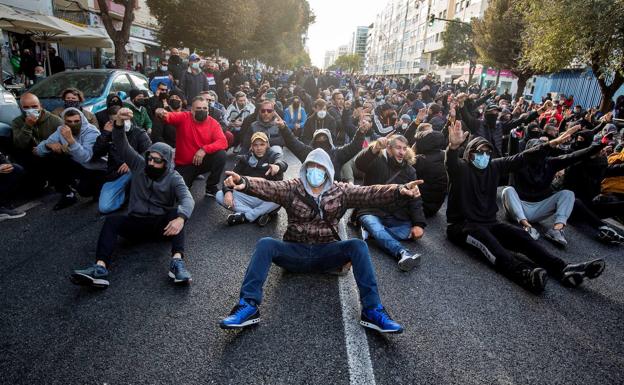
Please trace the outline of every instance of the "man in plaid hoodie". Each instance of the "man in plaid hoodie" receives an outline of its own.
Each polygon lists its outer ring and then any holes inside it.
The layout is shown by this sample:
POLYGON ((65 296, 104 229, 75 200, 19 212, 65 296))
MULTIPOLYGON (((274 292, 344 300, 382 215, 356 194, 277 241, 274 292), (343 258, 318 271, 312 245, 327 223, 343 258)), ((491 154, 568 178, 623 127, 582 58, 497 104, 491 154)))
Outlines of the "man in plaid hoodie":
POLYGON ((242 177, 232 172, 227 172, 226 186, 267 201, 275 202, 284 208, 288 215, 288 225, 282 241, 271 238, 263 238, 259 240, 246 272, 240 293, 240 300, 229 315, 220 322, 220 327, 226 329, 242 328, 260 322, 258 307, 262 298, 262 289, 270 268, 273 263, 289 271, 301 273, 310 272, 329 272, 351 263, 358 288, 362 309, 361 325, 385 333, 402 333, 403 327, 391 318, 382 305, 379 297, 375 275, 367 245, 364 241, 357 239, 341 241, 337 231, 338 222, 348 208, 379 207, 391 205, 400 200, 420 197, 418 186, 423 181, 415 181, 405 185, 385 185, 357 186, 334 181, 334 169, 329 155, 319 148, 310 152, 302 166, 299 178, 283 181, 271 181, 261 178, 242 177))

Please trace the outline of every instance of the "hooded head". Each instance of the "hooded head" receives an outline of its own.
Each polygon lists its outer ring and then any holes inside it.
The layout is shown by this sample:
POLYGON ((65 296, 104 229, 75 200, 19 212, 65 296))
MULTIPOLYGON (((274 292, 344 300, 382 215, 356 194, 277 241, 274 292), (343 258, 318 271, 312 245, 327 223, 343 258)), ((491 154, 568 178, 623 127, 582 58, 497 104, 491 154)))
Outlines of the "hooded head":
POLYGON ((173 171, 174 167, 174 162, 172 161, 173 155, 173 150, 167 143, 158 142, 151 145, 145 153, 145 158, 146 162, 145 169, 145 173, 150 179, 157 180, 166 174, 173 171), (153 161, 149 161, 152 153, 156 153, 163 159, 164 163, 161 167, 153 161))
POLYGON ((574 136, 574 140, 571 145, 571 148, 575 151, 587 148, 592 144, 594 136, 593 132, 590 130, 583 130, 578 132, 574 136))
POLYGON ((334 148, 331 132, 327 129, 318 129, 314 132, 312 140, 312 147, 316 148, 320 148, 324 150, 328 153, 334 148))
POLYGON ((308 175, 309 175, 308 169, 316 168, 317 164, 323 167, 325 172, 325 176, 324 180, 321 184, 323 185, 323 191, 326 191, 333 183, 335 171, 329 155, 324 150, 317 148, 309 153, 302 165, 300 171, 300 177, 305 189, 310 195, 314 195, 312 191, 308 175))
POLYGON ((485 139, 481 137, 476 137, 468 143, 464 152, 463 159, 478 169, 485 169, 489 164, 493 147, 490 142, 485 139))
POLYGON ((431 130, 425 131, 417 132, 415 136, 415 149, 418 154, 425 154, 437 152, 445 149, 447 142, 444 136, 441 132, 431 130))
POLYGON ((114 106, 118 106, 121 107, 123 106, 122 99, 116 93, 112 93, 108 95, 106 99, 106 103, 107 109, 109 109, 114 106))
POLYGON ((72 107, 65 109, 61 114, 61 118, 64 120, 65 124, 69 126, 72 131, 72 135, 77 138, 81 133, 86 131, 90 128, 97 130, 94 126, 90 124, 84 115, 79 109, 72 107), (76 123, 68 124, 67 121, 71 118, 75 117, 77 113, 80 118, 80 124, 76 123))

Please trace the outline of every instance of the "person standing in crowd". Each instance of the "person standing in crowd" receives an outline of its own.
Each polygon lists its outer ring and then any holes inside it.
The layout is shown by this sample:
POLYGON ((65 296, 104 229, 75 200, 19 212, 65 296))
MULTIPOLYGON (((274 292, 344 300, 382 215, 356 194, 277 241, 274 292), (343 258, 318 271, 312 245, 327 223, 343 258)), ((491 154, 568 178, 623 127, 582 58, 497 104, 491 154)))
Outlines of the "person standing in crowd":
MULTIPOLYGON (((155 116, 151 138, 154 143, 159 142, 163 142, 174 148, 176 147, 176 127, 170 124, 165 123, 162 119, 156 118, 155 112, 157 109, 153 111, 155 116)), ((171 112, 181 112, 185 110, 186 106, 186 102, 184 94, 178 90, 172 90, 169 94, 166 105, 163 100, 164 110, 171 112)))
POLYGON ((602 274, 606 263, 601 259, 596 259, 586 263, 570 264, 553 255, 532 238, 527 232, 514 226, 498 221, 496 215, 498 208, 496 202, 497 187, 502 174, 524 168, 527 160, 537 158, 546 146, 554 147, 570 139, 570 133, 565 133, 556 139, 532 148, 514 156, 492 159, 494 148, 488 141, 480 137, 474 138, 466 145, 462 159, 457 151, 467 140, 468 132, 462 132, 462 122, 458 120, 449 129, 449 146, 447 150, 445 163, 449 177, 449 190, 447 212, 447 235, 450 241, 458 245, 475 251, 484 257, 498 270, 503 274, 536 294, 544 291, 548 273, 567 286, 577 287, 587 278, 593 279, 602 274), (520 252, 529 259, 521 258, 511 252, 520 252))
POLYGON ((39 143, 33 151, 34 154, 45 159, 42 163, 46 174, 57 192, 62 194, 61 198, 54 207, 54 210, 60 210, 77 203, 78 199, 72 185, 77 178, 80 182, 77 187, 79 194, 86 197, 98 197, 103 181, 106 165, 102 159, 93 157, 93 146, 100 133, 96 127, 90 124, 80 110, 72 107, 65 109, 61 117, 64 122, 58 127, 56 131, 45 140, 39 143))
MULTIPOLYGON (((99 211, 103 214, 108 214, 121 208, 125 201, 127 191, 132 176, 129 165, 123 160, 123 155, 118 148, 113 145, 112 136, 114 122, 115 118, 121 107, 115 106, 108 111, 110 114, 110 120, 104 126, 93 147, 93 158, 107 157, 107 170, 104 178, 105 182, 102 187, 99 199, 99 211)), ((124 120, 124 130, 129 144, 137 153, 142 154, 146 152, 152 143, 149 137, 145 131, 137 126, 132 120, 124 120)))
MULTIPOLYGON (((362 227, 362 239, 366 240, 370 236, 387 254, 396 259, 399 269, 403 271, 410 271, 419 264, 421 255, 417 253, 413 253, 402 245, 400 241, 415 240, 422 238, 426 224, 422 207, 422 198, 408 200, 402 205, 397 205, 381 208, 368 208, 358 209, 356 215, 362 227)), ((356 158, 355 163, 357 169, 364 173, 364 185, 406 184, 417 180, 416 172, 412 166, 414 162, 414 154, 410 147, 406 138, 400 135, 379 138, 356 158)))
POLYGON ((423 211, 426 218, 434 216, 440 209, 446 198, 448 186, 448 177, 444 163, 446 143, 444 135, 440 132, 429 129, 428 130, 420 131, 415 134, 413 147, 412 148, 415 154, 415 162, 414 166, 417 177, 425 182, 420 187, 423 205, 423 211))
MULTIPOLYGON (((288 165, 283 159, 282 154, 271 150, 267 135, 262 132, 256 132, 251 139, 251 147, 247 153, 239 157, 237 162, 232 171, 243 176, 264 178, 268 180, 282 180, 288 165)), ((227 221, 229 226, 245 223, 256 223, 262 227, 269 223, 273 214, 280 208, 278 204, 260 199, 230 188, 224 185, 222 190, 217 193, 216 198, 217 202, 235 213, 228 216, 227 221)))
POLYGON ((339 269, 348 263, 352 264, 362 306, 361 325, 383 333, 402 333, 403 327, 392 319, 382 304, 378 292, 374 270, 366 243, 358 239, 340 240, 337 228, 339 220, 348 207, 381 207, 397 201, 419 197, 419 191, 415 182, 405 185, 369 186, 355 186, 334 182, 334 170, 329 156, 323 149, 315 149, 308 156, 301 168, 299 178, 283 181, 271 181, 261 178, 243 177, 230 171, 224 183, 227 187, 267 201, 272 201, 285 208, 288 216, 288 226, 282 241, 271 238, 262 238, 257 243, 240 290, 240 299, 227 318, 221 319, 220 328, 233 329, 243 328, 260 322, 259 306, 262 300, 262 289, 272 263, 291 271, 301 273, 321 273, 339 269))
POLYGON ((34 148, 53 134, 58 128, 64 124, 61 118, 44 109, 36 95, 29 93, 21 95, 20 102, 22 114, 13 120, 11 126, 13 141, 13 145, 12 154, 18 163, 25 169, 26 175, 24 181, 26 185, 26 190, 36 194, 42 189, 46 182, 42 158, 38 156, 34 153, 34 148))
POLYGON ((151 91, 155 93, 159 84, 163 84, 170 90, 174 89, 175 84, 173 75, 169 68, 169 63, 167 59, 160 60, 160 62, 156 71, 153 72, 150 77, 149 87, 151 91))
POLYGON ((209 86, 208 81, 201 69, 200 64, 201 58, 196 54, 191 54, 189 57, 189 71, 184 72, 180 80, 180 87, 186 96, 188 100, 192 100, 197 96, 199 96, 202 91, 209 91, 209 86))
POLYGON ((190 188, 199 174, 210 173, 206 181, 205 195, 214 197, 219 190, 217 186, 221 178, 226 160, 227 141, 220 124, 208 115, 209 106, 207 101, 201 97, 196 97, 191 103, 191 111, 183 112, 172 112, 162 109, 156 110, 156 115, 163 120, 165 124, 170 124, 176 128, 176 154, 175 159, 176 171, 181 174, 186 184, 190 188))
POLYGON ((176 48, 170 48, 170 55, 168 59, 168 69, 171 73, 177 85, 180 86, 182 78, 187 69, 186 65, 183 62, 179 54, 179 50, 176 48))
POLYGON ((54 74, 65 71, 65 65, 64 61, 61 57, 57 55, 55 48, 51 47, 50 47, 48 51, 50 63, 50 66, 51 74, 54 74))
POLYGON ((315 100, 320 97, 320 92, 326 88, 322 77, 319 69, 315 67, 313 69, 312 75, 307 78, 303 86, 307 94, 308 94, 315 100))
POLYGON ((21 67, 20 72, 25 76, 25 80, 27 80, 30 82, 36 82, 35 71, 35 67, 39 65, 38 61, 37 61, 33 52, 29 49, 24 49, 21 56, 21 67))
POLYGON ((132 176, 128 214, 107 217, 100 233, 97 245, 95 263, 85 269, 75 270, 70 277, 71 282, 78 285, 100 288, 107 288, 110 262, 118 237, 147 241, 165 238, 170 241, 172 258, 169 265, 168 276, 177 284, 188 284, 191 280, 191 275, 187 270, 183 259, 185 255, 185 232, 184 228, 194 209, 194 201, 180 174, 175 171, 173 165, 173 150, 165 143, 155 143, 142 155, 138 153, 129 145, 125 131, 126 121, 132 121, 132 111, 122 107, 115 116, 112 134, 113 146, 117 149, 122 161, 127 165, 132 176))
POLYGON ((95 115, 89 111, 82 108, 82 104, 84 103, 84 97, 83 93, 79 90, 74 88, 68 88, 63 90, 61 94, 61 98, 63 101, 63 105, 53 110, 52 113, 58 116, 61 116, 64 110, 71 107, 79 109, 86 118, 89 123, 99 129, 99 124, 97 119, 95 115))

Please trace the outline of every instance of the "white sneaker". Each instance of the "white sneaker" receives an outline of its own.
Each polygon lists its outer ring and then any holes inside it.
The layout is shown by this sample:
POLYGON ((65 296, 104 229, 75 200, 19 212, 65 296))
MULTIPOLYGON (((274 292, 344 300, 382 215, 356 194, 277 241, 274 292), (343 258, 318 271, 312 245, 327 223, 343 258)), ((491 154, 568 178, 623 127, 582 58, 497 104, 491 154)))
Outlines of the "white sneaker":
POLYGON ((419 264, 421 259, 421 255, 417 253, 411 254, 406 250, 402 250, 400 253, 400 259, 398 262, 398 267, 403 271, 410 271, 414 268, 419 264))

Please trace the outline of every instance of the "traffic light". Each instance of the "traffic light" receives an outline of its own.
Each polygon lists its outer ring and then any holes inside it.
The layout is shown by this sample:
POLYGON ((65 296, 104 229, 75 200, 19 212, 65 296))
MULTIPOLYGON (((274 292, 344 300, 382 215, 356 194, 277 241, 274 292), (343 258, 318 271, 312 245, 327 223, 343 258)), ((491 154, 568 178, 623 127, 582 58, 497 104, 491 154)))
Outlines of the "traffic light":
POLYGON ((435 17, 435 15, 434 14, 430 14, 429 19, 428 25, 431 27, 434 25, 435 17))

